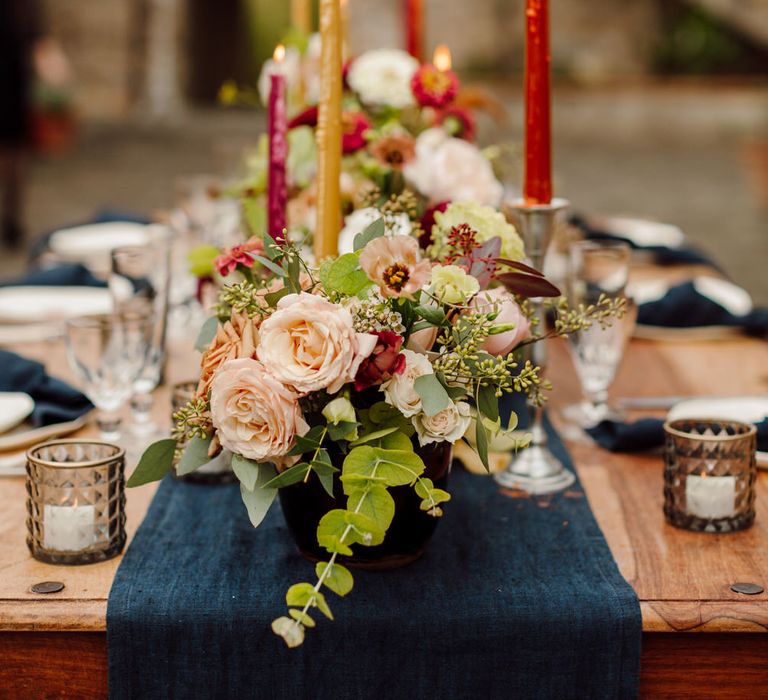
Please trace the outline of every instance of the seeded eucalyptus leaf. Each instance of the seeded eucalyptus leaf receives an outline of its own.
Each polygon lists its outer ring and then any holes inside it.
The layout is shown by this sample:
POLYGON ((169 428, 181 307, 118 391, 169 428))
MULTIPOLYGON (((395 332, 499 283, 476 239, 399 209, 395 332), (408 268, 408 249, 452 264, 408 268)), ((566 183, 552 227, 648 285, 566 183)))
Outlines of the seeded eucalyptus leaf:
POLYGON ((448 407, 451 403, 449 395, 435 374, 431 373, 417 377, 414 383, 414 389, 421 398, 423 411, 428 416, 433 416, 448 407))
POLYGON ((478 417, 475 422, 476 426, 475 445, 477 453, 486 471, 490 473, 490 468, 488 460, 488 439, 487 432, 482 420, 478 417))
POLYGON ((259 488, 257 482, 257 487, 252 490, 248 490, 241 482, 240 487, 241 497, 246 507, 251 522, 254 527, 258 527, 266 515, 277 494, 277 488, 259 488))
POLYGON ((364 248, 367 243, 376 238, 383 236, 385 233, 385 224, 383 218, 379 218, 370 224, 360 233, 355 236, 353 244, 353 250, 356 252, 364 248))
POLYGON ((339 564, 327 562, 318 562, 316 565, 316 575, 320 578, 324 576, 323 583, 336 594, 340 596, 345 596, 352 590, 354 581, 351 573, 347 568, 339 564))
POLYGON ((162 479, 171 469, 177 441, 169 438, 155 442, 144 451, 136 468, 127 481, 127 487, 134 487, 162 479))
POLYGON ((445 313, 442 308, 423 305, 415 306, 414 310, 418 315, 433 326, 438 326, 442 325, 446 318, 445 313))
POLYGON ((477 398, 478 404, 477 408, 482 415, 492 421, 497 421, 499 418, 499 404, 495 389, 491 386, 480 386, 477 398))
MULTIPOLYGON (((177 475, 185 475, 195 471, 200 467, 213 461, 208 452, 211 441, 211 438, 204 438, 194 437, 186 445, 176 469, 177 475)), ((218 459, 217 455, 214 459, 218 459)))
POLYGON ((195 349, 200 352, 206 350, 217 333, 219 322, 217 317, 214 316, 207 319, 203 324, 198 334, 195 344, 195 349))
POLYGON ((250 253, 251 257, 279 277, 287 277, 288 273, 279 265, 268 258, 260 255, 250 253))
POLYGON ((379 528, 385 531, 390 525, 394 516, 395 508, 394 500, 385 486, 373 483, 361 488, 356 488, 349 493, 347 506, 349 510, 358 512, 371 518, 379 528))
POLYGON ((265 484, 261 489, 276 489, 294 484, 303 480, 310 468, 309 464, 305 462, 301 462, 280 473, 265 484))

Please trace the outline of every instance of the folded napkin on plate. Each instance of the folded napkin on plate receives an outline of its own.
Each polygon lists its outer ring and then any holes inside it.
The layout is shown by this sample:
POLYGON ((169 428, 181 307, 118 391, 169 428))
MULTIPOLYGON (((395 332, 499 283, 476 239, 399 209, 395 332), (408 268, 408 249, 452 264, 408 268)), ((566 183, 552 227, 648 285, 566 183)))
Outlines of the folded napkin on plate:
POLYGON ((618 240, 625 241, 634 249, 648 252, 652 254, 656 263, 660 265, 703 264, 718 270, 720 269, 709 257, 699 250, 686 243, 680 246, 648 245, 643 245, 629 237, 605 230, 593 225, 583 217, 575 214, 568 218, 570 224, 580 229, 587 238, 593 240, 618 240))
POLYGON ((735 314, 709 297, 702 294, 697 288, 698 280, 684 283, 671 288, 659 299, 640 304, 636 323, 644 325, 681 328, 687 328, 718 325, 741 327, 751 334, 761 335, 768 332, 768 309, 752 309, 742 314, 735 314))
MULTIPOLYGON (((601 447, 613 452, 638 452, 658 448, 664 445, 664 419, 646 418, 630 423, 606 420, 602 422, 597 426, 586 431, 601 447)), ((768 451, 768 419, 757 424, 757 450, 762 451, 768 451)))
POLYGON ((64 264, 51 268, 35 270, 18 279, 0 282, 0 286, 73 286, 106 287, 106 282, 97 278, 84 265, 79 264, 64 264))
POLYGON ((34 410, 28 420, 35 427, 43 426, 75 420, 92 409, 93 405, 84 395, 66 383, 47 374, 42 364, 7 351, 0 350, 0 391, 15 392, 23 392, 29 394, 35 402, 34 410))

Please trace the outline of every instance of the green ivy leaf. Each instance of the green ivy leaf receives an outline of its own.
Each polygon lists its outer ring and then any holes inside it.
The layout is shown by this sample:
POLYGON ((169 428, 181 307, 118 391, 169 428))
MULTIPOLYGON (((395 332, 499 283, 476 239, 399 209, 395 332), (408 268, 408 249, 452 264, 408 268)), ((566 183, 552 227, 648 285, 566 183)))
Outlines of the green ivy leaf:
POLYGON ((288 612, 291 617, 305 626, 310 628, 315 627, 316 623, 308 614, 299 609, 291 608, 288 612))
POLYGON ((353 577, 349 570, 345 567, 339 564, 327 562, 318 562, 316 565, 316 575, 321 579, 327 570, 328 572, 323 581, 325 585, 339 596, 345 596, 353 589, 353 577))
POLYGON ((127 482, 127 487, 134 487, 162 479, 171 470, 176 447, 176 441, 169 438, 155 442, 144 451, 136 468, 131 475, 127 482))
POLYGON ((449 396, 445 389, 435 374, 431 373, 417 377, 414 383, 414 389, 421 398, 423 411, 428 416, 433 416, 449 406, 451 401, 449 396))
POLYGON ((276 489, 294 484, 304 479, 310 468, 309 464, 305 462, 301 462, 280 473, 265 484, 262 488, 271 489, 276 489))
POLYGON ((390 525, 394 516, 395 508, 394 499, 384 486, 373 482, 362 488, 354 488, 348 495, 348 510, 358 512, 372 519, 380 529, 386 531, 390 525))
POLYGON ((207 349, 215 336, 218 329, 219 322, 217 317, 214 316, 207 319, 203 324, 196 339, 194 348, 198 351, 202 352, 207 349))
POLYGON ((204 438, 194 437, 189 441, 185 447, 180 460, 176 468, 177 475, 185 475, 193 472, 202 466, 208 464, 222 455, 212 458, 208 454, 209 447, 211 442, 211 438, 204 438))
POLYGON ((362 249, 373 239, 383 236, 385 233, 385 223, 383 218, 379 218, 370 224, 360 233, 355 236, 353 244, 353 250, 356 252, 362 249))

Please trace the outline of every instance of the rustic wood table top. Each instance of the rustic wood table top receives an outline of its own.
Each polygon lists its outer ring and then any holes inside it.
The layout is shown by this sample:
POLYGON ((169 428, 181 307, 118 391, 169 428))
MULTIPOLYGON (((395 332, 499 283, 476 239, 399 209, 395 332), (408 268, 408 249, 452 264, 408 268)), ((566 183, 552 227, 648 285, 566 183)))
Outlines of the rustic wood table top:
MULTIPOLYGON (((659 455, 612 454, 589 444, 568 444, 592 508, 624 577, 631 583, 640 598, 644 631, 768 632, 768 592, 750 597, 730 591, 733 582, 754 582, 768 587, 768 472, 761 472, 757 485, 757 517, 754 527, 741 533, 715 535, 686 532, 666 525, 662 511, 662 459, 659 455)), ((105 631, 108 592, 120 559, 79 567, 51 566, 32 559, 25 544, 25 486, 23 477, 0 477, 0 631, 105 631), (66 584, 60 593, 40 596, 29 591, 32 584, 51 579, 66 584)), ((768 394, 768 342, 740 337, 717 340, 664 342, 633 340, 612 391, 614 396, 768 394)), ((555 387, 553 408, 578 398, 578 389, 564 342, 553 342, 551 365, 555 387)), ((25 355, 45 360, 51 372, 71 379, 60 341, 22 348, 25 355)), ((127 526, 130 539, 140 523, 154 493, 154 484, 127 491, 127 526)), ((179 381, 194 376, 194 356, 177 352, 169 364, 169 381, 179 381)), ((157 392, 156 408, 158 420, 169 420, 169 390, 166 386, 157 392)), ((82 432, 94 432, 92 425, 82 432)))

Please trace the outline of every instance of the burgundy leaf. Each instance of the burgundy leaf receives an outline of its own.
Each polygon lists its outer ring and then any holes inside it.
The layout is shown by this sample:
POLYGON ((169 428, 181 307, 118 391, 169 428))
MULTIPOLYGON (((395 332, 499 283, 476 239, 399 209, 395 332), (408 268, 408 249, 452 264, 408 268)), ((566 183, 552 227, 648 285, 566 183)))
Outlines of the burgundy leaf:
POLYGON ((557 287, 543 277, 519 272, 510 272, 495 275, 497 279, 504 285, 508 291, 527 298, 540 297, 555 297, 560 296, 561 292, 557 287))
POLYGON ((535 276, 541 277, 545 276, 541 272, 532 267, 520 262, 510 260, 501 258, 499 258, 495 261, 499 264, 503 264, 535 276))

